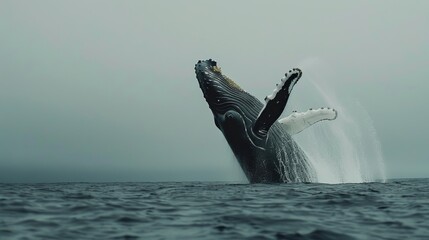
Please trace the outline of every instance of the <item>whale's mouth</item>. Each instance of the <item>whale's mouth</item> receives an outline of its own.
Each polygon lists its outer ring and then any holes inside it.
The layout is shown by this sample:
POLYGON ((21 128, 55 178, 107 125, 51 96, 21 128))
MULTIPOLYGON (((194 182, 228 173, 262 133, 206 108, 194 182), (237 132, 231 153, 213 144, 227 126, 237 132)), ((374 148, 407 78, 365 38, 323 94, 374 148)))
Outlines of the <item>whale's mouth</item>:
POLYGON ((234 81, 222 74, 221 69, 217 64, 217 62, 211 59, 208 60, 200 61, 199 60, 195 66, 195 72, 201 88, 206 98, 212 95, 217 95, 221 94, 223 90, 236 90, 243 91, 234 81))
POLYGON ((222 114, 232 108, 236 108, 241 102, 241 98, 245 92, 233 81, 224 75, 222 73, 220 68, 214 60, 208 59, 210 60, 198 61, 195 67, 196 78, 197 78, 201 89, 206 100, 214 114, 222 114))
POLYGON ((214 84, 215 79, 213 77, 216 68, 218 68, 216 62, 210 59, 209 60, 203 61, 200 60, 195 66, 195 70, 196 76, 200 85, 200 87, 206 97, 206 94, 214 84))

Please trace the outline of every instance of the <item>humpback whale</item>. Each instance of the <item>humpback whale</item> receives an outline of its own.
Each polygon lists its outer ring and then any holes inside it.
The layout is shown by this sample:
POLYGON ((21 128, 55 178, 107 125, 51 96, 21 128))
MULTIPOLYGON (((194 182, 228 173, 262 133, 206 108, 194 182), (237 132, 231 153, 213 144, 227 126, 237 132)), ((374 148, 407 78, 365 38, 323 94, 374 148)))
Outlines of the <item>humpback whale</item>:
POLYGON ((223 134, 250 183, 274 183, 297 182, 316 182, 316 173, 303 150, 298 145, 291 136, 300 132, 315 123, 324 120, 334 120, 337 116, 337 111, 329 108, 311 109, 303 113, 294 112, 287 117, 278 120, 286 105, 292 90, 302 75, 301 69, 295 68, 286 73, 274 90, 272 94, 265 98, 265 104, 244 90, 232 80, 223 74, 220 68, 214 60, 197 61, 195 68, 196 77, 205 98, 213 114, 215 125, 223 134))

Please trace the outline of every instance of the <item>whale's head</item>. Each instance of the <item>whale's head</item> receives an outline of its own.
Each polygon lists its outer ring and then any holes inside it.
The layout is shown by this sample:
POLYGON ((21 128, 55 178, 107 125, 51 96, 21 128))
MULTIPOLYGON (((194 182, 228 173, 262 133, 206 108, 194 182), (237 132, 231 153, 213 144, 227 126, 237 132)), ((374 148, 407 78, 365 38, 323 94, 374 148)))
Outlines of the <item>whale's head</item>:
POLYGON ((239 105, 239 99, 241 94, 246 94, 234 81, 222 74, 221 69, 214 60, 208 59, 210 60, 200 61, 195 65, 195 71, 200 87, 207 102, 214 115, 222 115, 233 108, 239 105))

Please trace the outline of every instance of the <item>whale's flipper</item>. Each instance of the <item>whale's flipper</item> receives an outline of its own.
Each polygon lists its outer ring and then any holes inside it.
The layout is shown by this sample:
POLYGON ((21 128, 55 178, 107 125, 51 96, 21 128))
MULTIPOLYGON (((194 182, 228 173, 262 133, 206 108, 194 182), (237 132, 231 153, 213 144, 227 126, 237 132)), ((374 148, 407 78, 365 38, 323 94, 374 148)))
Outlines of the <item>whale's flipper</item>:
POLYGON ((256 134, 260 136, 265 136, 272 125, 281 115, 287 103, 290 94, 294 86, 302 75, 301 69, 294 68, 284 75, 286 76, 281 79, 281 83, 277 85, 276 89, 274 89, 273 93, 265 98, 266 103, 255 122, 253 129, 256 134))
POLYGON ((324 120, 332 120, 336 119, 337 115, 337 111, 335 109, 325 108, 322 108, 314 110, 311 109, 305 112, 301 112, 299 113, 295 112, 288 116, 279 120, 285 127, 287 132, 291 135, 297 134, 315 123, 324 120))

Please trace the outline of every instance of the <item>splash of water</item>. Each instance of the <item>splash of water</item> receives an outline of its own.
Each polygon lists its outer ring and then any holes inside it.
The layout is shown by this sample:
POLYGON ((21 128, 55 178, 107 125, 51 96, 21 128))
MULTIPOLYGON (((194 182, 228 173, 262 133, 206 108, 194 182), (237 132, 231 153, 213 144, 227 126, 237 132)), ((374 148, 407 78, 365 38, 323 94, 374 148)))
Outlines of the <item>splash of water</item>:
POLYGON ((332 82, 324 81, 323 74, 317 68, 321 66, 320 61, 316 61, 304 62, 300 68, 305 68, 305 72, 310 72, 307 76, 307 82, 309 79, 317 97, 321 99, 322 106, 333 107, 338 111, 338 117, 335 121, 318 123, 299 134, 294 137, 301 145, 315 169, 317 181, 325 183, 356 183, 378 181, 385 182, 384 162, 380 144, 374 127, 371 118, 363 106, 356 101, 350 102, 343 98, 339 101, 335 93, 332 82), (310 73, 314 70, 318 71, 316 76, 310 73))

